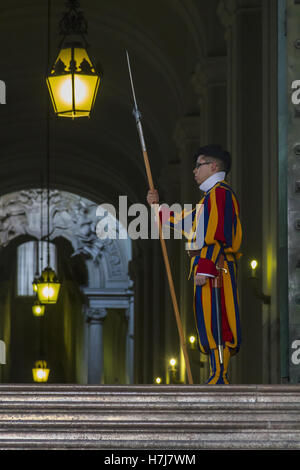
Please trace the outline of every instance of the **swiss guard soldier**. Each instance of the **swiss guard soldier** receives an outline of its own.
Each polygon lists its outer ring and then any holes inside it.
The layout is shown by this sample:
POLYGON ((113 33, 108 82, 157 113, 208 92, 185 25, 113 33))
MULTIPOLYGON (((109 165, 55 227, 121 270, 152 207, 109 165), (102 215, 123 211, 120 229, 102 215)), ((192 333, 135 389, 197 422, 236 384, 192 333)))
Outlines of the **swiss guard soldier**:
MULTIPOLYGON (((235 194, 225 179, 231 167, 231 157, 229 153, 217 145, 208 145, 198 149, 194 157, 195 165, 193 172, 194 178, 200 189, 204 194, 199 204, 201 216, 197 209, 192 211, 193 227, 191 233, 196 234, 200 231, 196 229, 201 220, 201 229, 203 233, 201 246, 197 244, 199 236, 196 241, 188 237, 188 253, 190 257, 190 274, 194 282, 194 313, 198 336, 199 349, 203 353, 209 355, 210 363, 210 374, 207 384, 229 384, 229 379, 227 374, 230 357, 238 352, 241 344, 241 333, 237 285, 237 261, 240 256, 239 250, 242 238, 242 231, 239 216, 239 205, 235 194)), ((166 213, 161 206, 160 213, 162 224, 167 224, 176 229, 180 220, 182 233, 187 236, 184 223, 187 218, 187 213, 175 214, 171 212, 166 213)), ((157 190, 149 190, 147 198, 149 204, 159 203, 159 196, 157 190)))

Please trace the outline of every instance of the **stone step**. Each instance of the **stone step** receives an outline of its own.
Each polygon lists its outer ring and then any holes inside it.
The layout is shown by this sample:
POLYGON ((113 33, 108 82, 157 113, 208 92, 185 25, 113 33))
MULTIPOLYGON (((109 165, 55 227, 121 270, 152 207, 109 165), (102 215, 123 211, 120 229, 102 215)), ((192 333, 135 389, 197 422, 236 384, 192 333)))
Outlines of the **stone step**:
POLYGON ((0 449, 162 449, 166 450, 213 449, 300 449, 300 389, 298 385, 193 386, 187 385, 178 386, 168 385, 159 386, 147 385, 121 386, 43 385, 17 385, 0 385, 0 449))

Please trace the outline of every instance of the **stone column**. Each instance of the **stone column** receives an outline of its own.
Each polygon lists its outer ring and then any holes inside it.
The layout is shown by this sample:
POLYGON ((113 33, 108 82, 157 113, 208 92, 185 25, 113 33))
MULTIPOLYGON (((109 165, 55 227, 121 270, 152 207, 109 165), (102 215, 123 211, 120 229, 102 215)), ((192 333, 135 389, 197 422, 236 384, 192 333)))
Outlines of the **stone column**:
POLYGON ((192 86, 199 97, 200 119, 201 126, 200 129, 200 139, 201 145, 215 143, 226 147, 227 141, 227 97, 226 93, 227 65, 226 57, 208 57, 202 60, 197 66, 191 80, 192 86))
MULTIPOLYGON (((243 256, 239 262, 238 280, 242 325, 242 347, 240 353, 232 361, 232 375, 235 382, 242 383, 262 383, 262 301, 254 296, 248 279, 250 274, 249 262, 252 257, 258 259, 260 268, 263 264, 262 236, 263 204, 262 184, 263 186, 262 122, 262 0, 220 0, 218 7, 219 17, 225 29, 225 36, 227 43, 227 110, 228 129, 227 138, 227 146, 232 155, 231 185, 237 193, 241 209, 241 218, 243 229, 243 241, 242 250, 243 256)), ((262 290, 262 274, 261 267, 258 273, 260 281, 258 287, 262 290)))
POLYGON ((86 311, 86 321, 88 324, 88 384, 102 384, 103 362, 103 322, 107 314, 107 310, 104 308, 88 308, 86 311))
POLYGON ((300 73, 300 65, 299 61, 300 53, 299 25, 300 11, 300 5, 298 1, 287 0, 284 5, 279 1, 281 14, 279 19, 283 20, 283 11, 285 8, 286 22, 286 38, 282 37, 285 32, 281 30, 278 36, 281 45, 281 56, 286 53, 286 63, 283 65, 283 57, 280 58, 282 69, 285 65, 285 72, 280 70, 281 75, 285 75, 285 80, 281 76, 281 101, 286 97, 286 103, 281 102, 280 111, 281 130, 280 143, 280 177, 286 179, 286 187, 280 187, 280 196, 282 196, 280 212, 281 252, 280 266, 284 273, 279 271, 281 296, 281 305, 286 302, 287 308, 281 314, 281 323, 282 333, 287 337, 282 343, 282 353, 286 356, 282 358, 282 368, 286 362, 287 375, 286 379, 291 383, 300 384, 300 259, 300 249, 299 245, 300 231, 300 142, 299 135, 300 113, 299 87, 300 73), (286 292, 282 291, 285 283, 285 277, 287 277, 286 292), (284 330, 284 322, 288 328, 288 332, 284 330), (285 133, 282 125, 286 126, 285 133), (284 212, 283 205, 287 208, 284 212), (287 190, 284 195, 283 189, 287 190), (284 124, 284 114, 286 120, 284 124), (282 50, 285 45, 285 51, 282 50))
POLYGON ((143 384, 143 368, 142 359, 144 352, 144 343, 143 339, 144 323, 143 319, 144 315, 144 274, 143 255, 144 257, 143 248, 143 240, 135 240, 132 246, 133 250, 133 256, 129 266, 129 272, 130 278, 133 282, 134 298, 134 329, 135 333, 134 342, 134 369, 133 373, 135 382, 139 384, 143 384))
POLYGON ((194 163, 192 158, 195 152, 200 145, 201 121, 200 116, 184 116, 178 121, 174 131, 173 137, 177 147, 180 161, 180 200, 181 204, 193 204, 198 201, 199 196, 199 190, 193 179, 193 175, 194 163))
MULTIPOLYGON (((280 281, 277 274, 284 271, 279 264, 281 259, 286 266, 285 259, 279 254, 278 247, 279 234, 278 230, 281 225, 278 218, 278 204, 280 199, 283 203, 283 195, 279 194, 278 181, 278 120, 277 93, 283 93, 279 90, 277 77, 278 57, 277 40, 278 36, 277 13, 278 3, 271 0, 264 0, 262 4, 263 22, 262 28, 263 34, 263 76, 263 91, 262 95, 263 113, 263 172, 262 205, 263 211, 262 224, 262 252, 264 253, 262 269, 262 284, 263 292, 271 296, 271 303, 263 306, 263 340, 262 351, 263 355, 262 374, 263 383, 280 383, 280 317, 283 312, 282 306, 278 304, 280 281)), ((286 188, 281 181, 280 185, 283 194, 286 188)))

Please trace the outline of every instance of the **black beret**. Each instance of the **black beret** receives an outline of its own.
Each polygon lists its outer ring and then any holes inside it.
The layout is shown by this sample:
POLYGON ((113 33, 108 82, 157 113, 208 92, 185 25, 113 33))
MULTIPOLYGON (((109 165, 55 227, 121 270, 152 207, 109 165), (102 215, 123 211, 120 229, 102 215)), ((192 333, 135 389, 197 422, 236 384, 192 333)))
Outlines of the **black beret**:
POLYGON ((197 151, 194 156, 194 160, 196 161, 200 154, 201 155, 212 157, 214 157, 222 161, 225 165, 226 173, 230 172, 231 166, 231 156, 229 152, 225 150, 219 145, 205 145, 207 146, 200 147, 197 151))

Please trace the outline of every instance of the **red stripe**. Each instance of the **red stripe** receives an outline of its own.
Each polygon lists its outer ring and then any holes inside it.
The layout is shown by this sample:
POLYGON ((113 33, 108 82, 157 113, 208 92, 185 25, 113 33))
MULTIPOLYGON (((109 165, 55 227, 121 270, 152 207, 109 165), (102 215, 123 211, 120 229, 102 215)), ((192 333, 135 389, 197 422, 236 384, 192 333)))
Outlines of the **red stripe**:
POLYGON ((229 326, 227 314, 226 309, 224 293, 224 287, 222 283, 221 292, 221 302, 222 322, 222 338, 223 342, 233 342, 233 336, 229 326))
POLYGON ((220 241, 225 242, 224 229, 224 216, 225 206, 226 190, 220 187, 217 187, 215 191, 217 208, 218 212, 218 222, 215 235, 215 239, 220 241))
POLYGON ((210 198, 209 196, 207 203, 207 207, 209 215, 211 211, 211 203, 210 198))

